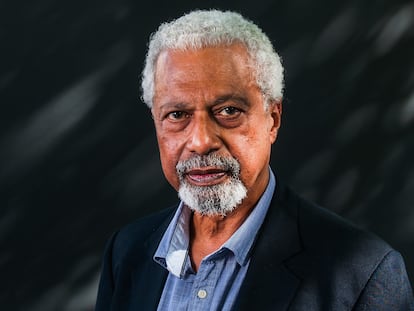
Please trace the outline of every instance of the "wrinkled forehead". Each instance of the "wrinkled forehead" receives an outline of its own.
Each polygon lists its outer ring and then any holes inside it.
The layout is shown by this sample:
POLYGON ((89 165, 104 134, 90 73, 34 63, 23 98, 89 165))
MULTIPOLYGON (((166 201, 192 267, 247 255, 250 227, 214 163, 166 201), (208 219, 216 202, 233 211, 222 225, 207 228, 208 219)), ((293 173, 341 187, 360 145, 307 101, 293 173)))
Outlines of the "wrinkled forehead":
POLYGON ((154 80, 155 84, 162 79, 172 75, 178 78, 183 75, 187 80, 190 77, 196 78, 200 75, 210 76, 210 79, 215 79, 220 75, 234 74, 238 76, 242 76, 246 79, 254 78, 254 67, 252 63, 251 58, 246 48, 243 44, 237 43, 230 45, 209 46, 197 49, 166 49, 160 52, 156 60, 154 68, 154 80))
POLYGON ((246 80, 251 80, 253 77, 251 64, 246 50, 243 46, 237 45, 228 46, 210 47, 194 50, 164 50, 159 56, 156 63, 154 79, 156 89, 161 80, 164 83, 184 81, 195 81, 200 80, 204 83, 214 83, 218 80, 223 79, 231 80, 240 78, 246 80))

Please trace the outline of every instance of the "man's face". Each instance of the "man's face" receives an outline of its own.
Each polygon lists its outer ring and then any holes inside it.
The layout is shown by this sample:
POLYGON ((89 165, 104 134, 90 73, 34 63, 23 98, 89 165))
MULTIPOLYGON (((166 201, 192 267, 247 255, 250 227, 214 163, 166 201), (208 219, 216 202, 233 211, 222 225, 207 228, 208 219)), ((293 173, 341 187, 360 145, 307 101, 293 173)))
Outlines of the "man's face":
POLYGON ((280 103, 271 103, 268 109, 265 108, 263 96, 254 79, 246 50, 241 44, 235 44, 228 47, 211 47, 193 51, 184 51, 168 50, 161 53, 156 63, 155 80, 155 92, 152 111, 159 145, 162 168, 169 183, 178 191, 182 183, 201 189, 212 188, 230 183, 232 176, 223 166, 208 162, 206 167, 203 161, 194 161, 191 169, 184 170, 180 180, 176 168, 178 162, 208 155, 235 159, 240 165, 239 178, 247 191, 247 196, 240 204, 248 207, 254 205, 263 192, 268 182, 268 165, 270 158, 271 145, 276 140, 278 129, 280 125, 281 107, 280 103))

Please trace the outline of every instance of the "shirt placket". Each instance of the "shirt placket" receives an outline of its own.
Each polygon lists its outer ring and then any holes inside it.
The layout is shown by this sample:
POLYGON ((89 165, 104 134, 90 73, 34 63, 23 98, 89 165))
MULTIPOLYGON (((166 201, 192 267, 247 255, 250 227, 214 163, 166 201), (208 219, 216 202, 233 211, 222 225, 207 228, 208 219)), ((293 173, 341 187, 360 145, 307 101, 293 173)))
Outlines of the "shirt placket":
POLYGON ((191 296, 190 302, 188 306, 188 310, 207 311, 212 310, 212 305, 214 293, 214 289, 216 285, 218 275, 219 267, 217 267, 217 263, 213 261, 202 261, 199 268, 195 278, 191 292, 191 296))

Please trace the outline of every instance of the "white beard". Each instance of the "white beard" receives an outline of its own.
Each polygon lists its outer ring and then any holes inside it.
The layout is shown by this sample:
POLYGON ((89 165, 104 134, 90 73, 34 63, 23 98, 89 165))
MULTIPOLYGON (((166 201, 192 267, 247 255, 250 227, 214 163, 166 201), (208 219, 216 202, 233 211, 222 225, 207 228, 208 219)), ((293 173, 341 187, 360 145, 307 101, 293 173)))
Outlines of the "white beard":
POLYGON ((180 180, 180 185, 178 194, 180 198, 190 209, 203 215, 212 216, 220 215, 221 216, 226 216, 238 206, 247 195, 247 190, 239 178, 240 170, 240 164, 233 158, 229 158, 218 156, 214 154, 204 156, 196 156, 187 160, 179 162, 176 167, 178 176, 180 180), (189 183, 185 177, 185 173, 192 169, 204 167, 209 166, 218 167, 229 172, 229 179, 226 183, 209 186, 195 186, 189 183))

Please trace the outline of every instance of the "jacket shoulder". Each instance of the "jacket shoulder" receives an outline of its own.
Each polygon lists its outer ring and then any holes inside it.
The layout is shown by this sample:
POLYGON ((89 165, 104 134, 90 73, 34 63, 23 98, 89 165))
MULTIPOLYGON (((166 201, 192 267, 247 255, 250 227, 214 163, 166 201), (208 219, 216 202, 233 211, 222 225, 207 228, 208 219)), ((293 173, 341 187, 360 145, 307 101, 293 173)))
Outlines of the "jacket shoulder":
POLYGON ((387 243, 375 235, 353 224, 344 218, 299 196, 287 188, 285 195, 286 196, 291 216, 296 217, 298 235, 302 251, 300 255, 290 261, 292 266, 303 278, 325 280, 327 275, 338 280, 353 279, 352 283, 361 289, 378 266, 388 254, 394 251, 387 243))
POLYGON ((345 258, 350 255, 359 257, 366 262, 369 259, 377 258, 378 261, 393 249, 388 244, 376 235, 361 228, 333 212, 319 206, 300 197, 297 198, 298 205, 298 223, 301 230, 301 240, 306 250, 320 254, 327 254, 339 256, 341 258, 345 258))
MULTIPOLYGON (((330 310, 337 310, 352 309, 359 304, 365 304, 370 306, 385 300, 397 304, 407 303, 411 299, 409 282, 406 274, 403 260, 398 252, 377 236, 355 225, 334 213, 304 199, 288 189, 284 194, 281 203, 289 213, 290 217, 296 219, 298 236, 301 246, 301 251, 286 261, 289 270, 301 280, 301 289, 297 294, 291 310, 301 310, 305 304, 307 310, 320 310, 322 305, 330 310), (398 289, 400 289, 402 298, 398 298, 398 289), (382 300, 377 298, 383 296, 382 300)), ((388 304, 378 310, 393 310, 398 308, 387 308, 388 304)))

